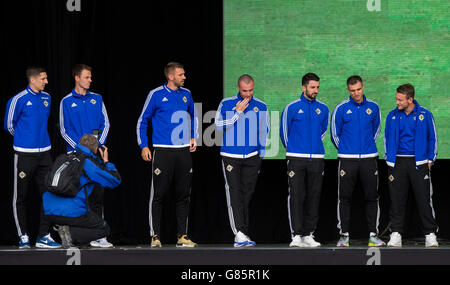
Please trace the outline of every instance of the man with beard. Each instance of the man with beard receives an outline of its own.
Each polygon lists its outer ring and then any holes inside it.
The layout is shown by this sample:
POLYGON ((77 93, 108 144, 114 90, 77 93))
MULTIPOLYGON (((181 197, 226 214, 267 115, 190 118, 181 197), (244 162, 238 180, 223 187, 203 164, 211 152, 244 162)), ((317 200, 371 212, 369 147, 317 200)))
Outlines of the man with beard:
POLYGON ((355 75, 347 78, 347 89, 350 93, 350 97, 336 106, 332 115, 331 122, 331 139, 338 151, 339 164, 338 173, 338 227, 341 236, 337 244, 338 247, 349 247, 350 217, 352 194, 358 180, 363 188, 366 207, 366 217, 368 225, 369 239, 368 246, 385 246, 384 242, 378 238, 379 213, 378 194, 378 172, 377 161, 378 155, 376 143, 380 130, 380 120, 381 114, 377 103, 366 98, 364 94, 364 87, 363 82, 360 76, 355 75))
POLYGON ((287 105, 281 116, 280 134, 282 143, 286 147, 287 171, 289 188, 288 209, 292 240, 289 247, 319 247, 320 243, 315 241, 313 234, 316 228, 319 214, 319 205, 324 172, 324 153, 323 140, 327 131, 329 110, 325 104, 316 99, 320 86, 319 77, 313 73, 308 73, 302 77, 302 93, 299 99, 287 105))
POLYGON ((398 87, 396 91, 396 103, 398 107, 390 112, 386 118, 385 133, 385 156, 388 167, 388 183, 391 202, 390 209, 391 234, 388 246, 401 248, 407 198, 410 184, 414 194, 425 238, 425 247, 438 247, 436 236, 438 228, 436 221, 432 198, 431 167, 437 156, 437 135, 433 116, 431 112, 420 105, 414 98, 415 93, 414 88, 411 84, 405 84, 398 87))
POLYGON ((193 98, 190 91, 183 87, 186 79, 184 67, 179 63, 171 62, 166 65, 164 72, 167 79, 167 83, 151 91, 146 100, 137 124, 137 135, 138 143, 141 149, 141 156, 143 160, 148 162, 152 161, 152 176, 149 211, 149 218, 151 242, 151 247, 162 247, 160 238, 163 200, 171 186, 174 184, 176 200, 177 232, 178 238, 177 247, 194 247, 198 245, 188 238, 187 232, 192 174, 192 163, 191 152, 195 152, 197 145, 196 140, 198 123, 195 111, 193 98), (152 144, 154 149, 152 155, 146 133, 150 122, 152 127, 152 144))

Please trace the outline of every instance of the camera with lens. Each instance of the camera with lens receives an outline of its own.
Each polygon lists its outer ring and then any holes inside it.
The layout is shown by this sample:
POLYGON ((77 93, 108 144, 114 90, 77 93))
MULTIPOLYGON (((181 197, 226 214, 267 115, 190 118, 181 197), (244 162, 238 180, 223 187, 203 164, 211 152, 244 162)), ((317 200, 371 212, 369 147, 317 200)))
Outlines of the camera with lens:
MULTIPOLYGON (((96 137, 97 139, 98 141, 102 132, 102 130, 98 129, 96 129, 92 131, 92 135, 96 137)), ((104 146, 99 146, 99 150, 100 148, 103 152, 105 150, 104 146)), ((100 152, 97 152, 97 156, 101 158, 102 158, 100 152)))

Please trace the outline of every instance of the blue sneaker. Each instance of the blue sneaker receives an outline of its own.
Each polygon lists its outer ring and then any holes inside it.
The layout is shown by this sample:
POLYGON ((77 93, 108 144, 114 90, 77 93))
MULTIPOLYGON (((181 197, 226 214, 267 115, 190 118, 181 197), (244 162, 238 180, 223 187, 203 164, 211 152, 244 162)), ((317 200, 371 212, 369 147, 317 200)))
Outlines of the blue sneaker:
POLYGON ((27 249, 31 248, 28 235, 25 234, 20 237, 19 244, 19 248, 22 249, 27 249))
POLYGON ((50 235, 51 234, 44 235, 46 236, 40 237, 38 235, 37 240, 35 246, 38 248, 45 248, 52 249, 59 248, 63 247, 58 243, 54 241, 50 235))

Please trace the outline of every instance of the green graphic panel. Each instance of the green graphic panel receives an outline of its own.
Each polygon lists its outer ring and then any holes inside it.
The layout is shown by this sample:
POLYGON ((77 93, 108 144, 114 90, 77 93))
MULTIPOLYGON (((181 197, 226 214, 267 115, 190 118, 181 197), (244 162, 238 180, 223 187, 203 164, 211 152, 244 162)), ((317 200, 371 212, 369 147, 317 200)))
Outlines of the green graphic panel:
MULTIPOLYGON (((449 32, 450 16, 450 2, 446 0, 423 1, 419 0, 333 0, 224 0, 224 50, 225 98, 236 95, 237 78, 246 72, 255 78, 255 96, 266 102, 270 111, 279 111, 272 114, 271 145, 275 154, 272 158, 285 158, 285 150, 279 139, 279 117, 285 106, 298 98, 301 92, 301 77, 308 72, 315 72, 321 79, 320 91, 317 98, 328 106, 331 114, 335 106, 349 96, 346 86, 346 79, 355 73, 364 79, 366 96, 380 105, 382 116, 382 129, 377 144, 380 157, 384 157, 383 137, 385 119, 389 111, 395 108, 395 88, 402 84, 409 83, 415 85, 417 101, 434 114, 438 136, 438 158, 450 158, 450 110, 450 98, 447 87, 450 80, 449 65, 450 36, 449 32)), ((331 142, 329 129, 324 142, 327 158, 337 158, 337 152, 331 142)))

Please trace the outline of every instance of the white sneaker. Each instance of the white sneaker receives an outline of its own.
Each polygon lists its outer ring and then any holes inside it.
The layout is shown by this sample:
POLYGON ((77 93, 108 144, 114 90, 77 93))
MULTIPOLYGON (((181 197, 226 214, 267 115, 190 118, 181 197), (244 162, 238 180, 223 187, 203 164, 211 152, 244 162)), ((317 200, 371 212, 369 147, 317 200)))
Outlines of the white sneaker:
POLYGON ((302 239, 302 247, 320 247, 321 245, 320 243, 314 240, 314 236, 312 235, 308 235, 310 236, 303 236, 302 239))
POLYGON ((235 236, 234 243, 234 247, 239 247, 246 246, 248 243, 248 239, 246 235, 239 231, 235 236))
POLYGON ((105 248, 109 248, 113 247, 113 244, 109 243, 106 239, 106 238, 107 237, 103 238, 93 241, 90 242, 90 246, 94 247, 105 248))
POLYGON ((289 246, 292 247, 303 247, 302 239, 300 235, 295 235, 292 239, 292 241, 289 246))
POLYGON ((234 247, 238 247, 247 246, 245 247, 251 246, 255 246, 256 244, 255 242, 251 240, 248 236, 243 233, 239 231, 236 235, 235 238, 234 243, 234 247))
POLYGON ((425 246, 428 247, 438 247, 438 244, 436 235, 433 233, 431 233, 425 236, 425 246))
POLYGON ((401 234, 397 232, 392 232, 390 236, 390 239, 387 245, 389 247, 402 247, 402 239, 401 234))

